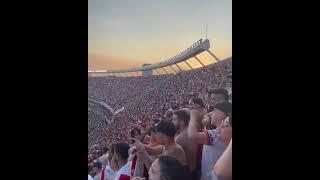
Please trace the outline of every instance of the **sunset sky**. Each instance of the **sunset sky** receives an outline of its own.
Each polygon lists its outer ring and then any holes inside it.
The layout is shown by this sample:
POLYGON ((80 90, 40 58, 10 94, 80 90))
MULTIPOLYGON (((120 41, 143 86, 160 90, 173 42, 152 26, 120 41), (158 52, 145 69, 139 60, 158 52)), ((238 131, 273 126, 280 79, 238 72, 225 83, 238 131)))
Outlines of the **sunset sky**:
MULTIPOLYGON (((89 64, 88 70, 107 70, 122 69, 140 66, 145 63, 155 63, 176 55, 186 49, 201 38, 205 39, 205 28, 208 23, 208 36, 211 46, 210 50, 221 59, 232 56, 232 0, 88 0, 88 16, 89 64)), ((206 52, 197 56, 207 64, 214 62, 214 59, 206 52)), ((194 68, 200 65, 193 59, 188 60, 194 68)))

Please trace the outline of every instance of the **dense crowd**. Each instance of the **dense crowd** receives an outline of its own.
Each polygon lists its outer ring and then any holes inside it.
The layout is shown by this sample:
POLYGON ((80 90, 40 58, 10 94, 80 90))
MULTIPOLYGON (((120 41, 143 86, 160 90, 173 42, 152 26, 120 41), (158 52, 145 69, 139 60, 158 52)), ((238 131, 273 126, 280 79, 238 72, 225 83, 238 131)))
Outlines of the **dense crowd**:
POLYGON ((116 110, 124 107, 123 111, 115 115, 99 103, 88 103, 88 140, 89 147, 88 162, 88 174, 97 179, 149 179, 156 179, 160 177, 164 179, 218 179, 231 179, 231 166, 228 164, 230 160, 232 130, 231 126, 232 102, 232 60, 229 59, 201 68, 190 71, 185 71, 175 74, 144 77, 113 78, 107 77, 88 77, 89 98, 99 102, 104 102, 116 110))

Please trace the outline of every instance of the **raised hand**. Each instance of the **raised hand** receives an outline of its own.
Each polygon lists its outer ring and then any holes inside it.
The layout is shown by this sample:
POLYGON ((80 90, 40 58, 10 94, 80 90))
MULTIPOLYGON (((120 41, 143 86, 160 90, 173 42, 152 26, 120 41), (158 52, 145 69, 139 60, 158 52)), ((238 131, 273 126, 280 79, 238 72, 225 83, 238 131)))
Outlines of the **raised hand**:
POLYGON ((134 141, 134 145, 136 146, 138 152, 140 152, 144 151, 144 146, 139 140, 135 138, 129 137, 130 140, 134 141))

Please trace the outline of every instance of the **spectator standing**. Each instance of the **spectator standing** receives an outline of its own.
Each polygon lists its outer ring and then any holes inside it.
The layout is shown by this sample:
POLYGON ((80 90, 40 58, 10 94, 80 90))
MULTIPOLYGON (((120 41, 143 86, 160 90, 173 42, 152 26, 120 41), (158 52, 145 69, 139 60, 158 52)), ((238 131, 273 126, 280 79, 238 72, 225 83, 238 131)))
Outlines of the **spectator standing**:
POLYGON ((128 161, 129 155, 129 145, 125 143, 119 143, 115 145, 115 146, 113 158, 113 160, 112 160, 115 165, 116 169, 116 172, 114 180, 130 180, 131 178, 131 161, 128 161))
MULTIPOLYGON (((214 175, 213 177, 211 171, 213 166, 217 159, 219 158, 226 148, 228 144, 224 144, 227 142, 220 140, 217 136, 217 129, 211 130, 207 130, 203 132, 198 132, 196 127, 197 121, 201 116, 200 112, 196 109, 192 109, 191 114, 190 113, 191 118, 190 123, 188 129, 188 136, 198 144, 209 145, 204 147, 202 152, 201 171, 201 180, 207 180, 218 179, 214 175)), ((229 102, 217 103, 213 112, 212 111, 211 122, 212 124, 218 127, 222 125, 223 120, 227 118, 232 112, 232 104, 229 102)))
POLYGON ((175 126, 177 130, 177 134, 175 138, 176 143, 180 145, 184 150, 186 155, 187 162, 189 166, 189 171, 190 169, 192 180, 196 180, 200 178, 201 168, 200 170, 201 162, 201 156, 197 153, 199 153, 198 148, 198 144, 193 141, 192 140, 192 139, 188 137, 188 129, 190 118, 190 113, 185 110, 180 109, 182 110, 175 111, 173 114, 173 123, 175 126))
POLYGON ((103 147, 102 152, 103 150, 103 155, 99 157, 99 161, 102 163, 103 167, 107 166, 108 164, 109 149, 107 147, 103 147))

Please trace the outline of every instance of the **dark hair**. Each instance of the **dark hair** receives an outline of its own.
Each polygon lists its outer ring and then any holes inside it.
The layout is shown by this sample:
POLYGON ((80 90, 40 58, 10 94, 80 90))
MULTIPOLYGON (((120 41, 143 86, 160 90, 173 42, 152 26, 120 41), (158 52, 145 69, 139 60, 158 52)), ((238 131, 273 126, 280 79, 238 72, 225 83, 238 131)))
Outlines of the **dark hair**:
POLYGON ((181 109, 176 111, 172 114, 179 116, 178 117, 178 119, 182 121, 187 125, 189 124, 190 118, 190 114, 186 111, 181 109))
POLYGON ((214 89, 209 91, 209 96, 211 96, 211 94, 222 94, 224 97, 225 101, 228 101, 229 99, 228 91, 226 89, 220 88, 218 89, 214 89))
POLYGON ((110 147, 110 152, 113 153, 114 153, 116 145, 117 144, 112 144, 110 147))
POLYGON ((130 130, 130 134, 132 134, 136 132, 137 133, 139 134, 137 135, 141 135, 141 133, 140 129, 139 129, 135 127, 130 130))
POLYGON ((114 153, 116 145, 117 144, 113 144, 110 146, 110 150, 108 160, 109 160, 109 162, 114 155, 114 153))
POLYGON ((124 143, 117 143, 115 146, 114 153, 117 153, 123 160, 127 160, 129 156, 129 152, 128 151, 130 148, 128 144, 124 143))
POLYGON ((193 97, 195 98, 191 98, 191 101, 198 105, 202 108, 206 107, 205 106, 202 99, 198 97, 193 97))
POLYGON ((103 152, 104 154, 108 152, 109 150, 109 148, 107 147, 103 147, 103 152))
POLYGON ((176 130, 174 124, 170 121, 161 121, 155 128, 155 132, 160 132, 170 137, 174 137, 175 133, 176 135, 176 130))
POLYGON ((155 124, 160 122, 160 119, 156 118, 152 119, 152 122, 155 123, 155 124))
POLYGON ((163 180, 191 180, 190 176, 188 171, 186 171, 186 167, 185 169, 176 158, 169 156, 161 156, 159 157, 160 173, 160 179, 163 180))

